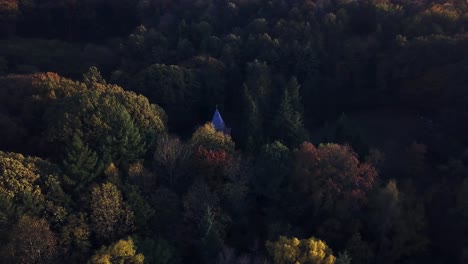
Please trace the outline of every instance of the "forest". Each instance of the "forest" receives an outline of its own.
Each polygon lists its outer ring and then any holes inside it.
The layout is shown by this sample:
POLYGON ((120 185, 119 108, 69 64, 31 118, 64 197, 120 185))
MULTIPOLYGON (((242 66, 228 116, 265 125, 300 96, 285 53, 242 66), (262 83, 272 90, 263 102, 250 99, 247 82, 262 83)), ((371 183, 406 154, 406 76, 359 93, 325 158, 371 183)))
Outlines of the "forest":
POLYGON ((0 264, 86 263, 91 264, 352 264, 468 264, 468 57, 468 2, 464 0, 0 0, 0 264))

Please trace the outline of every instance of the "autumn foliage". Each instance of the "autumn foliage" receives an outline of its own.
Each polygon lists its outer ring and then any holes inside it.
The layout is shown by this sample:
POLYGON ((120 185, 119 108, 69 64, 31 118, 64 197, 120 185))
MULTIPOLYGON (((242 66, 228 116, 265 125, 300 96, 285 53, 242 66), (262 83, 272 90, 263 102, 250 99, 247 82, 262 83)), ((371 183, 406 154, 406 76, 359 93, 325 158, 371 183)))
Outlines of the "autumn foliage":
POLYGON ((376 169, 371 165, 367 163, 361 163, 356 155, 349 146, 345 146, 336 144, 321 144, 318 148, 308 142, 304 142, 295 155, 295 163, 293 183, 296 189, 308 195, 315 203, 316 207, 332 208, 337 201, 343 201, 348 203, 354 207, 358 207, 367 201, 367 194, 373 189, 377 175, 376 169))
POLYGON ((220 149, 216 150, 212 150, 204 148, 203 146, 199 146, 194 154, 195 158, 194 157, 195 166, 199 173, 203 177, 211 184, 219 186, 223 181, 223 176, 227 168, 232 161, 233 163, 233 155, 224 150, 220 149))

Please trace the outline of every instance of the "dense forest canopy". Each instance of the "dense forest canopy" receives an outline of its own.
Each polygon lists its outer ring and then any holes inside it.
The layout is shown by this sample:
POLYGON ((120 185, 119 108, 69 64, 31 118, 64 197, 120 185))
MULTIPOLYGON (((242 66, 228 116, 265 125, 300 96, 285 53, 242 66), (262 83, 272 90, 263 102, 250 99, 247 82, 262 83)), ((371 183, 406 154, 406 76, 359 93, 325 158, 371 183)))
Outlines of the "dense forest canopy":
POLYGON ((468 263, 468 99, 468 3, 464 0, 141 0, 0 0, 0 263, 206 263, 233 264, 237 263, 370 264, 468 263), (210 122, 216 108, 228 128, 222 131, 210 122))

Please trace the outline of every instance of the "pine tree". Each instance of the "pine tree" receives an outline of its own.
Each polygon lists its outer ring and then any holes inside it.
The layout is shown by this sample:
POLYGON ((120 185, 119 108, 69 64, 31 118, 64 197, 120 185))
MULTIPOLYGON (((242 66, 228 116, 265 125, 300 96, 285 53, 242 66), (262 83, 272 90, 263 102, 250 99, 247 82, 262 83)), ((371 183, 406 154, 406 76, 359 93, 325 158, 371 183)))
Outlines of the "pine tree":
POLYGON ((123 163, 129 164, 130 163, 137 160, 142 157, 147 149, 144 139, 129 113, 125 109, 121 108, 112 113, 108 113, 115 116, 111 122, 113 128, 114 126, 116 129, 113 133, 105 137, 102 148, 102 152, 103 160, 107 163, 113 162, 119 165, 123 163))
POLYGON ((285 90, 282 98, 280 106, 276 114, 276 117, 274 121, 274 133, 277 137, 279 139, 287 145, 290 146, 296 146, 301 143, 306 139, 306 131, 303 125, 302 117, 299 111, 293 107, 293 102, 297 102, 298 98, 292 98, 289 94, 288 90, 285 90))
POLYGON ((83 74, 83 80, 85 84, 89 87, 93 87, 92 86, 97 83, 106 85, 106 83, 105 79, 102 77, 97 67, 93 66, 91 66, 88 71, 87 73, 83 74))
POLYGON ((262 123, 260 111, 255 100, 254 99, 251 92, 247 86, 248 85, 244 85, 244 122, 245 126, 243 130, 245 134, 243 140, 244 140, 244 144, 248 149, 250 151, 254 151, 257 147, 261 145, 262 139, 262 123))
POLYGON ((80 136, 75 134, 70 144, 69 145, 62 164, 64 168, 67 175, 65 178, 67 184, 72 187, 75 192, 79 193, 102 172, 103 166, 99 159, 97 154, 93 151, 81 140, 80 136))
POLYGON ((288 83, 287 84, 287 88, 286 88, 289 94, 291 102, 292 107, 298 112, 302 115, 304 112, 304 108, 301 101, 302 99, 300 93, 300 87, 301 87, 296 77, 292 77, 288 83))

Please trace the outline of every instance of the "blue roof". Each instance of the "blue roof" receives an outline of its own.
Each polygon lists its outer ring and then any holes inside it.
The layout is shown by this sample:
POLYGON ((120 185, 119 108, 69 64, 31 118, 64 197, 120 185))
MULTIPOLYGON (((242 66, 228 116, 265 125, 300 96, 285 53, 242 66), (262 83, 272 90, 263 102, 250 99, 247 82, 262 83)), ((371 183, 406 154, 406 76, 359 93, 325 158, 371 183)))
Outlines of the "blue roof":
POLYGON ((225 124, 217 108, 216 110, 213 117, 212 121, 213 127, 214 125, 215 130, 220 131, 224 131, 226 128, 225 124))

